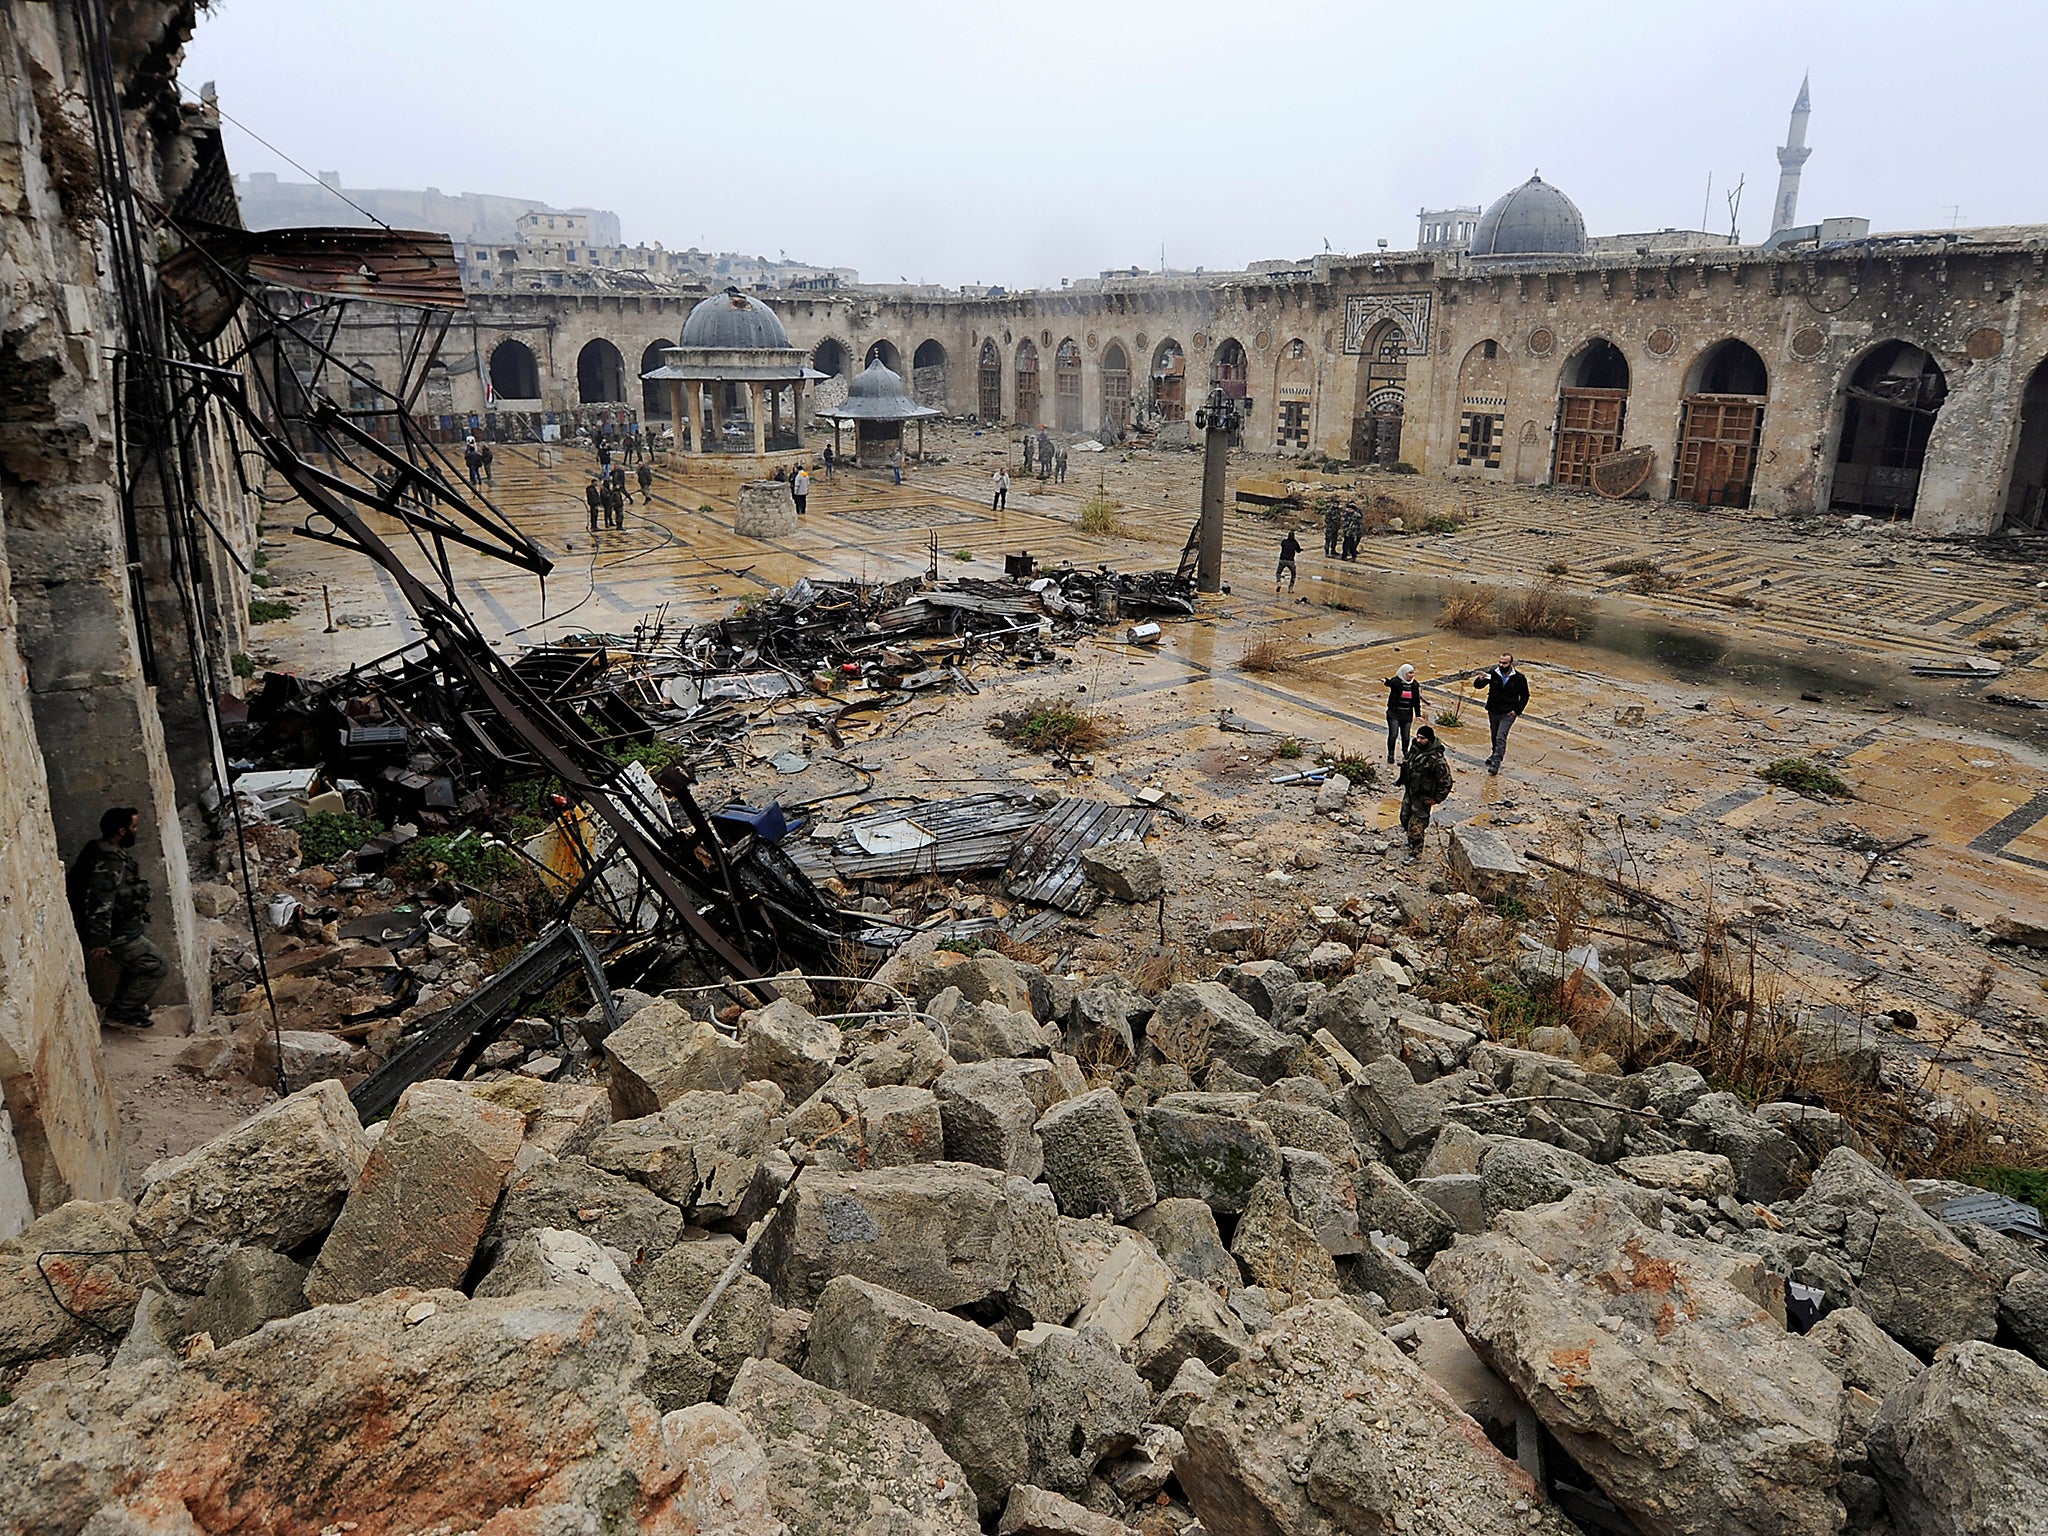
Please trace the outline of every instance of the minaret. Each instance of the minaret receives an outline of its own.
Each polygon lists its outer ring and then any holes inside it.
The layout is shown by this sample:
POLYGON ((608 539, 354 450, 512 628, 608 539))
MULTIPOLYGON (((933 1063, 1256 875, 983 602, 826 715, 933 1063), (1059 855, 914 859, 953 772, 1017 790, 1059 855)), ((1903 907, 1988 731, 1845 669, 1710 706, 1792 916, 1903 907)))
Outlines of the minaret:
POLYGON ((1787 143, 1776 151, 1781 173, 1773 211, 1771 232, 1775 233, 1795 223, 1801 170, 1811 151, 1805 143, 1810 107, 1807 78, 1803 77, 1801 87, 1791 112, 1787 143))

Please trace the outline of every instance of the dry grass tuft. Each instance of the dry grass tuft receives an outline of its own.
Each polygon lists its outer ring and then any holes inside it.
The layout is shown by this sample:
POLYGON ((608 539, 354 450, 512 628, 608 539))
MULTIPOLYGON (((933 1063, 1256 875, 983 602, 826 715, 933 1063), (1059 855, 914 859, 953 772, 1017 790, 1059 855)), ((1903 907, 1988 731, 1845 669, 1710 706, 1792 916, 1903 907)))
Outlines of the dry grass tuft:
POLYGON ((1299 658, 1277 637, 1269 637, 1247 642, 1239 660, 1240 671, 1262 674, 1292 673, 1300 668, 1299 658))
POLYGON ((990 729, 1005 740, 1032 751, 1068 753, 1093 750, 1107 742, 1114 732, 1098 713, 1067 698, 1030 700, 1014 709, 999 713, 990 721, 990 729))
POLYGON ((1119 517, 1120 504, 1099 489, 1083 502, 1079 510, 1078 525, 1083 532, 1106 536, 1123 537, 1129 532, 1119 517))
POLYGON ((1554 582, 1545 582, 1512 591, 1504 595, 1499 604, 1500 621, 1514 633, 1576 641, 1582 634, 1586 617, 1583 609, 1562 594, 1554 582))
POLYGON ((1441 602, 1441 610, 1435 622, 1435 627, 1467 635, 1483 636, 1497 633, 1497 606, 1500 596, 1497 590, 1489 587, 1478 587, 1444 595, 1441 602))

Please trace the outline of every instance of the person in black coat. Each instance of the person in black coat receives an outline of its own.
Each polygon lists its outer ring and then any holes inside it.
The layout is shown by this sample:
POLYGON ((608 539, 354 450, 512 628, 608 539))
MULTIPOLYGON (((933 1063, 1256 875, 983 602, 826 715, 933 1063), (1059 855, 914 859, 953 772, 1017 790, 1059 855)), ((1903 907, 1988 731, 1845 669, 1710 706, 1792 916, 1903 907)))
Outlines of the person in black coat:
POLYGON ((1491 753, 1486 762, 1487 773, 1497 775, 1504 759, 1509 732, 1529 702, 1530 692, 1526 677, 1517 670, 1513 655, 1504 653, 1497 665, 1473 680, 1473 687, 1487 689, 1486 705, 1491 733, 1491 753))
POLYGON ((1422 689, 1413 665, 1403 664, 1394 676, 1383 680, 1388 692, 1387 719, 1387 761, 1394 764, 1397 735, 1402 755, 1406 756, 1410 749, 1411 728, 1422 712, 1422 689))

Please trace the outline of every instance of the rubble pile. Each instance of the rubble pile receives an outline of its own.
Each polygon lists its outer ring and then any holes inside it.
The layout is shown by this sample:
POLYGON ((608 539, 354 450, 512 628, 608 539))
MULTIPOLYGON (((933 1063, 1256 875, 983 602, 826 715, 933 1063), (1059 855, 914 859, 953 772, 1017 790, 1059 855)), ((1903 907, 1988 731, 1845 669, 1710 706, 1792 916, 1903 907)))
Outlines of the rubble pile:
POLYGON ((49 1532, 586 1530, 1038 1536, 1509 1531, 1898 1536, 2039 1530, 2048 1458, 2048 1248, 1982 1190, 1895 1178, 1838 1118, 1802 1105, 1748 1103, 1671 1060, 1637 1071, 1490 1038, 1472 1009, 1421 996, 1477 902, 1405 892, 1358 913, 1346 960, 1245 959, 1159 986, 912 942, 843 1006, 789 974, 770 1003, 708 988, 620 994, 585 1078, 419 1080, 367 1126, 337 1080, 304 1086, 231 1132, 150 1168, 135 1206, 73 1202, 0 1247, 1 1507, 8 1528, 49 1532))

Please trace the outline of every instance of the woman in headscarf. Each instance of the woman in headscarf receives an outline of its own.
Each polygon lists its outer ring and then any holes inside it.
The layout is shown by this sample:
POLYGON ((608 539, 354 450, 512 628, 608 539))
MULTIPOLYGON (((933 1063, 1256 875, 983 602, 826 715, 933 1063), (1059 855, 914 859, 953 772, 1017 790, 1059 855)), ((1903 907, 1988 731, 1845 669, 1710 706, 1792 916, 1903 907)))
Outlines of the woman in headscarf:
POLYGON ((1412 726, 1422 713, 1422 690, 1413 665, 1402 664, 1394 676, 1384 680, 1388 693, 1387 716, 1387 760, 1390 765, 1395 761, 1395 747, 1397 739, 1404 759, 1409 752, 1412 726))

